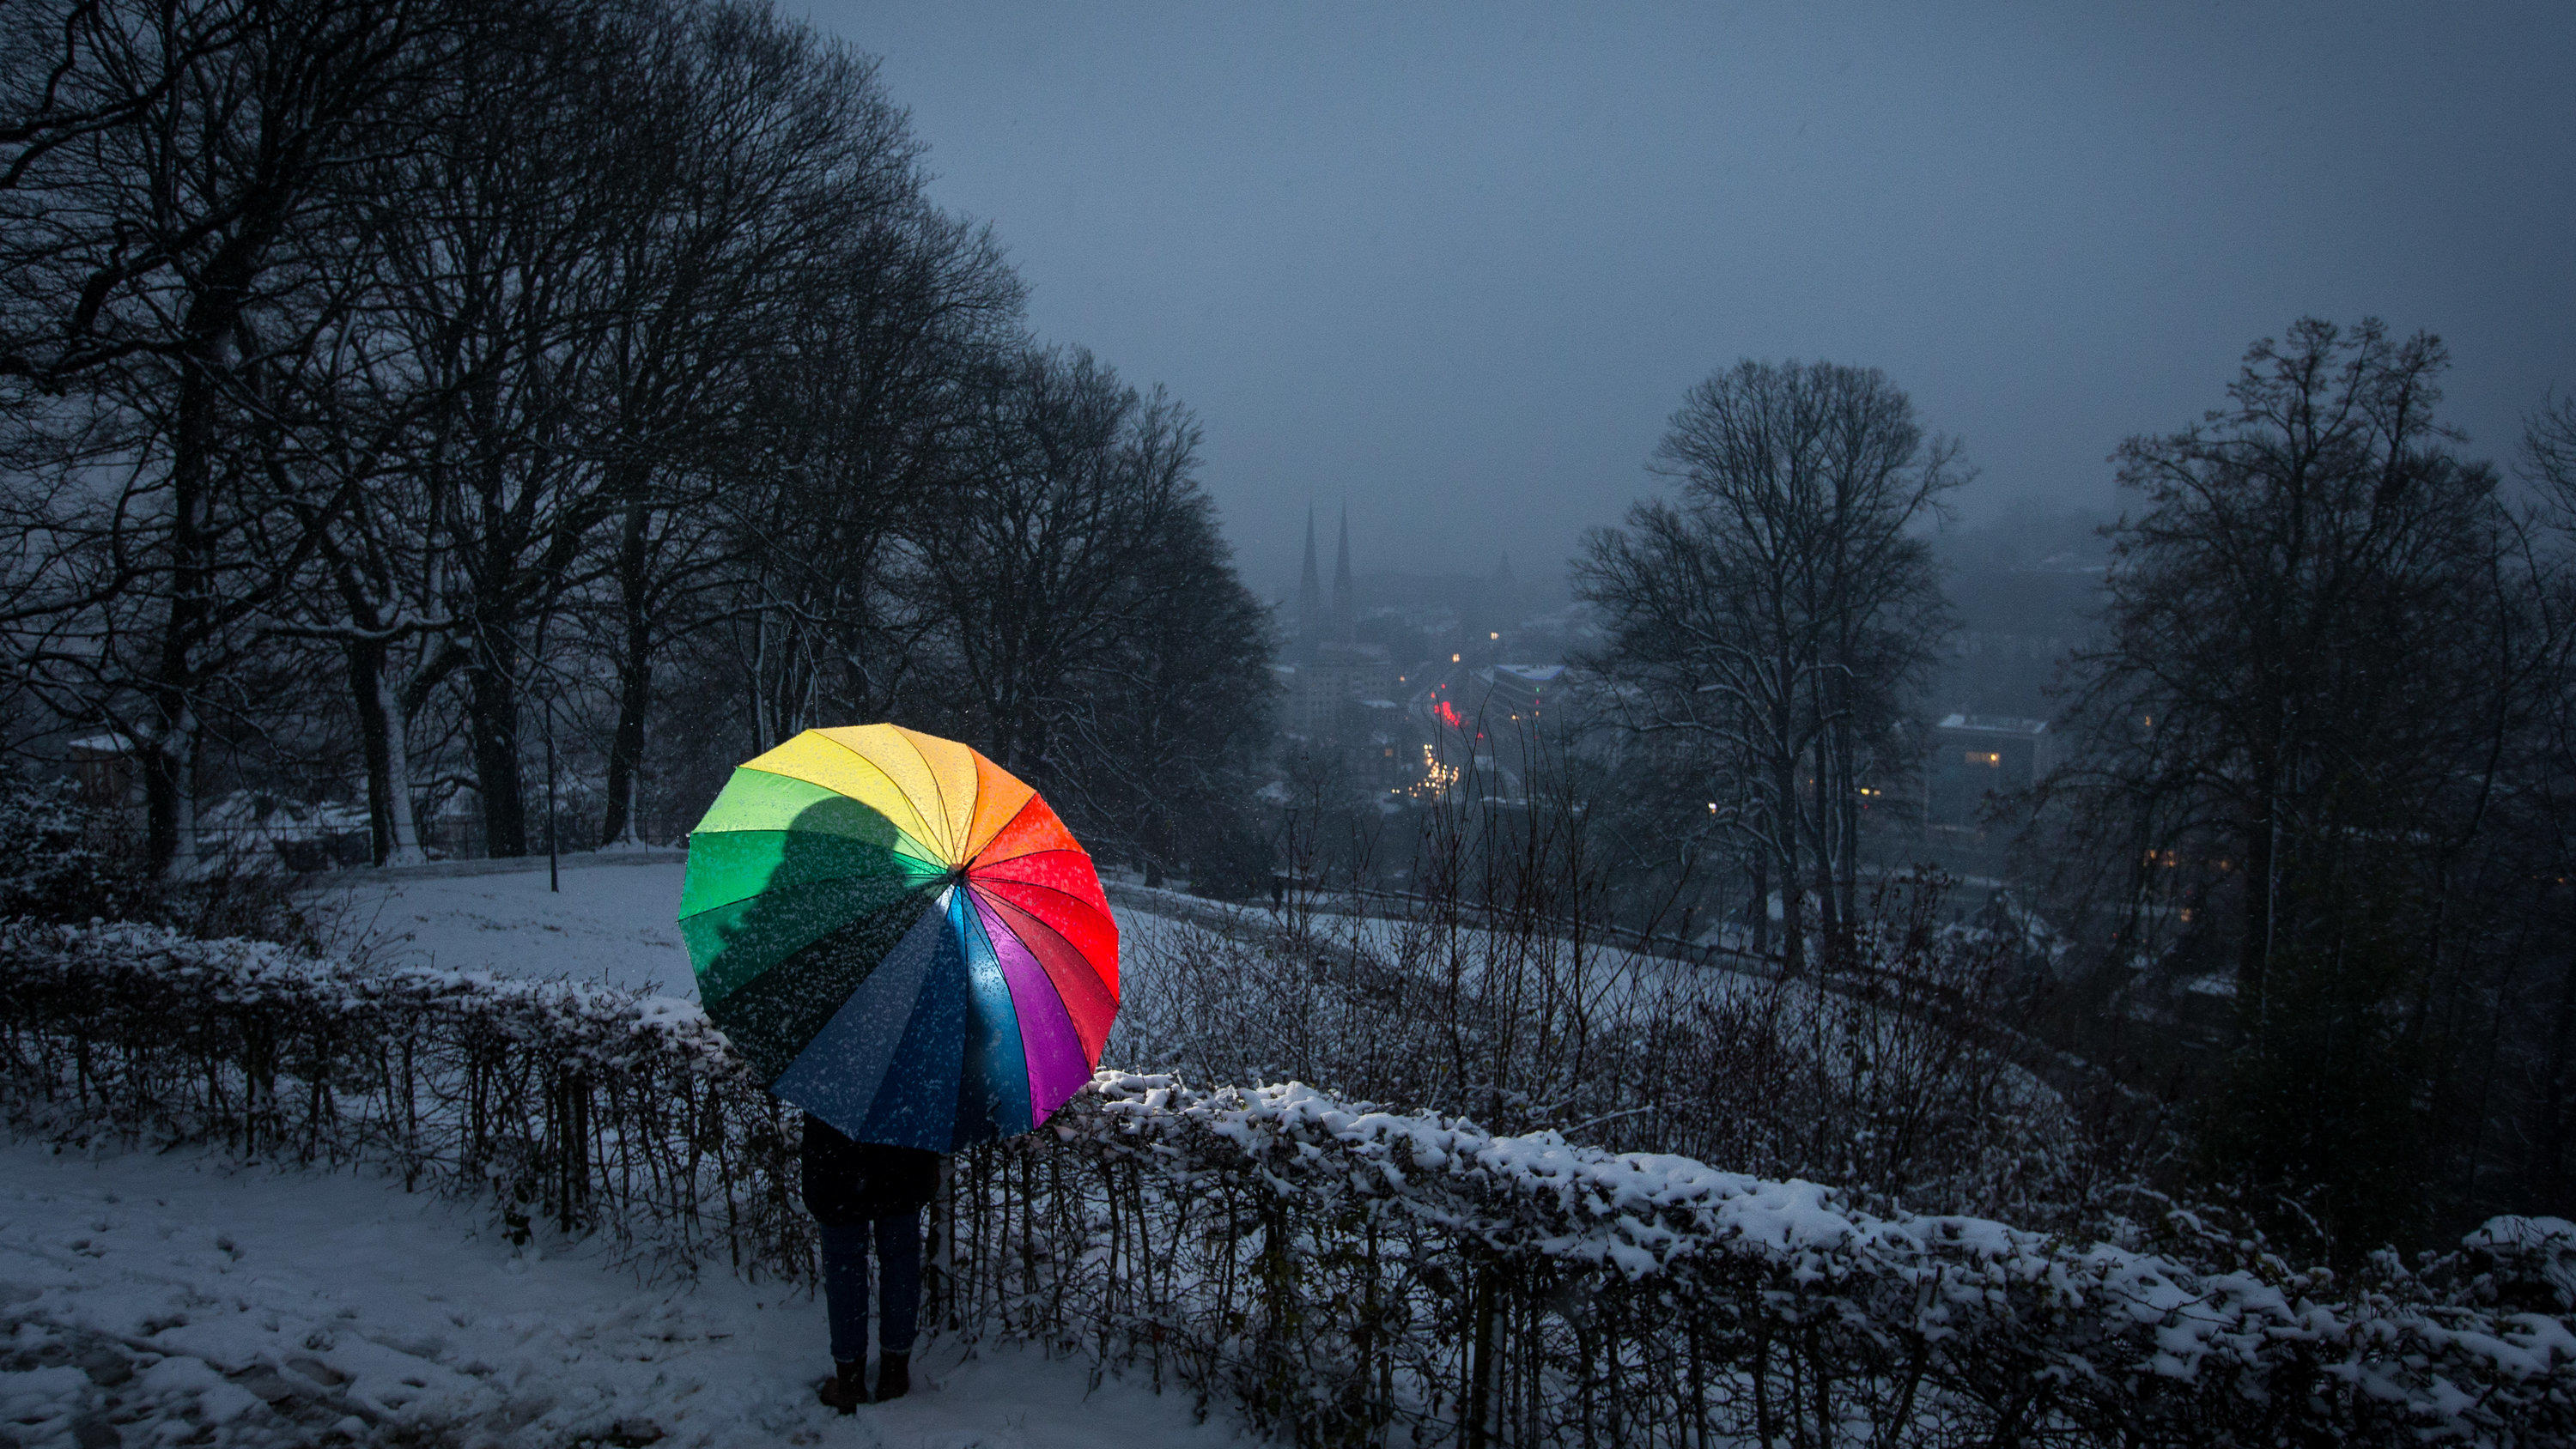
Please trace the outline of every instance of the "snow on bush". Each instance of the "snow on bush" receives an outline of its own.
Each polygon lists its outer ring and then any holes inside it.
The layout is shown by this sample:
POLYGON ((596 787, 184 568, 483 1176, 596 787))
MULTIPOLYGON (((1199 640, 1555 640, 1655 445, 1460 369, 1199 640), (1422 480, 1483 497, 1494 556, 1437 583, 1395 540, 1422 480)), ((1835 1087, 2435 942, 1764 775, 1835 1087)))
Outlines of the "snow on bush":
POLYGON ((981 1152, 964 1166, 959 1197, 960 1313, 1180 1364, 1192 1381, 1223 1385, 1304 1441, 1385 1442, 1390 1433, 1497 1443, 2563 1443, 2576 1429, 2576 1340, 2564 1316, 2498 1302, 2491 1267, 2507 1237, 2525 1260, 2566 1249, 2568 1224, 2482 1228, 2462 1255, 2349 1283, 2257 1253, 2198 1265, 1961 1216, 1873 1215, 1832 1187, 1724 1172, 1685 1158, 1578 1147, 1549 1132, 1499 1137, 1462 1120, 1383 1113, 1294 1084, 1199 1093, 1168 1077, 1106 1073, 1046 1134, 981 1152))
POLYGON ((686 1272, 712 1259, 749 1273, 805 1274, 811 1261, 810 1225, 791 1205, 792 1141, 781 1129, 787 1113, 753 1084, 696 1005, 602 986, 520 980, 420 967, 368 967, 260 941, 195 939, 161 927, 121 923, 86 927, 0 922, 0 1021, 13 1115, 61 1133, 114 1132, 136 1140, 213 1140, 247 1153, 322 1162, 372 1161, 400 1171, 407 1183, 494 1197, 515 1231, 603 1229, 650 1264, 686 1272))
MULTIPOLYGON (((951 1332, 1079 1344, 1232 1399, 1300 1442, 1493 1444, 2566 1443, 2576 1434, 2576 1340, 2567 1319, 2576 1228, 2555 1219, 2498 1219, 2447 1257, 2339 1280, 2177 1221, 2195 1261, 2045 1235, 1982 1218, 1871 1211, 1835 1187, 1719 1171, 1687 1158, 1577 1146, 1552 1131, 1497 1135, 1461 1118, 1382 1112, 1294 1083, 1201 1092, 1167 1076, 1108 1072, 1039 1133, 961 1154, 943 1210, 930 1320, 951 1332)), ((725 1261, 743 1275, 808 1275, 810 1229, 792 1202, 793 1133, 693 1005, 610 990, 421 970, 376 970, 254 943, 199 941, 151 927, 0 924, 0 1064, 13 1117, 51 1132, 223 1140, 253 1154, 380 1164, 416 1182, 490 1199, 515 1230, 606 1232, 650 1267, 725 1261)))
POLYGON ((118 846, 119 824, 114 812, 83 800, 75 780, 29 781, 14 764, 0 765, 0 916, 82 921, 131 915, 150 896, 150 883, 139 863, 118 846))
MULTIPOLYGON (((249 936, 279 940, 310 940, 313 930, 293 899, 279 844, 264 837, 251 849, 210 843, 196 870, 182 879, 157 879, 136 847, 124 810, 87 799, 74 779, 33 780, 14 763, 0 762, 0 917, 79 924, 105 920, 148 920, 178 927, 198 936, 249 936)), ((306 867, 328 862, 308 853, 306 867)))

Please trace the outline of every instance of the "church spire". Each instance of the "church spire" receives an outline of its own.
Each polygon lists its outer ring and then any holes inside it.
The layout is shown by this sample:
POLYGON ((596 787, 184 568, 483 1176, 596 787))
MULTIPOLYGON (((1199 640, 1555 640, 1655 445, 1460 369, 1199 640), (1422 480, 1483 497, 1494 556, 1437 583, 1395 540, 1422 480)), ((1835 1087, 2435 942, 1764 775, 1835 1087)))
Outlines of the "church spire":
POLYGON ((1339 545, 1332 603, 1332 637, 1334 642, 1347 645, 1355 642, 1355 598, 1351 565, 1348 508, 1345 502, 1341 509, 1339 545))
POLYGON ((1310 646, 1321 638, 1325 624, 1315 531, 1314 507, 1309 503, 1297 618, 1298 634, 1301 642, 1310 646))

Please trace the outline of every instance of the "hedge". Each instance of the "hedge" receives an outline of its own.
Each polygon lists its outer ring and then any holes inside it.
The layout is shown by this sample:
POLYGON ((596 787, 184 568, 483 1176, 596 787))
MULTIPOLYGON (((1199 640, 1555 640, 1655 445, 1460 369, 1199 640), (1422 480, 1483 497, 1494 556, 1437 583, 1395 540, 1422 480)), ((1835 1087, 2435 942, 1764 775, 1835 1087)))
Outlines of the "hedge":
MULTIPOLYGON (((960 1154, 937 1214, 930 1322, 952 1337, 1037 1340, 1170 1381, 1300 1444, 1530 1445, 2557 1444, 2576 1442, 2576 1229, 2557 1219, 2498 1219, 2451 1254, 2408 1265, 2387 1254, 2353 1280, 2292 1266, 2176 1212, 2149 1226, 2171 1249, 2067 1241, 1977 1218, 1865 1212, 1829 1186, 1730 1174, 1681 1157, 1606 1153, 1544 1134, 1497 1136, 1461 1120, 1378 1111, 1295 1084, 1201 1090, 1166 1076, 1109 1071, 1037 1133, 960 1154)), ((418 1187, 488 1202, 518 1231, 604 1235, 646 1273, 730 1272, 811 1282, 814 1242, 793 1190, 795 1114, 765 1096, 693 1005, 598 987, 362 966, 253 943, 199 941, 151 927, 0 924, 0 1040, 8 1111, 24 1131, 224 1144, 250 1156, 379 1167, 418 1187)))

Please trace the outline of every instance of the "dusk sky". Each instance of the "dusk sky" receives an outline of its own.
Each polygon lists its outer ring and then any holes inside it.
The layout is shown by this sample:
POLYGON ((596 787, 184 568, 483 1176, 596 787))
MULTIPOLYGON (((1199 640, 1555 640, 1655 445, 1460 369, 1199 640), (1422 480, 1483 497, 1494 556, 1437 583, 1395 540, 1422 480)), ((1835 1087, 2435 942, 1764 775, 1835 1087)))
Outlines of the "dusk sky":
POLYGON ((1292 578, 1305 508, 1351 506, 1363 569, 1486 571, 1506 548, 1523 578, 1554 576, 1581 535, 1656 487, 1643 465, 1687 387, 1740 357, 1822 359, 1882 367, 1983 475, 1958 500, 1969 523, 2020 510, 2116 507, 2106 456, 2125 434, 2177 428, 2218 403, 2244 347, 2306 313, 2438 331, 2452 348, 2448 411, 2479 455, 2509 460, 2522 416, 2576 376, 2576 4, 1712 6, 1022 5, 815 3, 815 23, 881 57, 888 92, 912 112, 943 205, 991 222, 1031 291, 1029 321, 1044 341, 1087 345, 1136 384, 1167 384, 1205 424, 1204 471, 1250 582, 1272 596, 1292 578))

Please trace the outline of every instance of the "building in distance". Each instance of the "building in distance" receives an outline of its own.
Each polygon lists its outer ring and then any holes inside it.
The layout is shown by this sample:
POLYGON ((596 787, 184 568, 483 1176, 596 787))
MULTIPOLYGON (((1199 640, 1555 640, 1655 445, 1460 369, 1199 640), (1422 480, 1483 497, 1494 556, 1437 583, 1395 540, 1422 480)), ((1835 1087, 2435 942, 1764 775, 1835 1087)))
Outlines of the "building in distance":
POLYGON ((1930 768, 1927 772, 1926 823, 1935 827, 1976 828, 1988 798, 2026 789, 2057 763, 2059 741, 2046 720, 2010 716, 1953 713, 1940 720, 1932 730, 1930 768))

